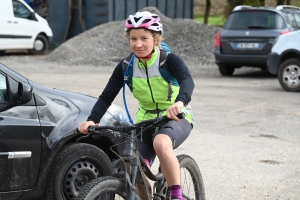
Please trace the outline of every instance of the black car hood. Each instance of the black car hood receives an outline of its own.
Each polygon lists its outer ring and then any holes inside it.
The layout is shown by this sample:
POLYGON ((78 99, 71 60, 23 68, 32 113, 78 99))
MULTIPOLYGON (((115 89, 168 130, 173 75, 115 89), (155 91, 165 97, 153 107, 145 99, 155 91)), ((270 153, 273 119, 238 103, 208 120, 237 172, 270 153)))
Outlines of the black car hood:
MULTIPOLYGON (((81 118, 78 120, 86 120, 90 113, 93 107, 97 100, 97 98, 90 96, 86 95, 57 89, 46 87, 31 81, 28 81, 33 88, 34 93, 36 97, 37 106, 39 110, 46 109, 48 111, 40 111, 40 113, 44 113, 44 115, 40 116, 40 120, 45 122, 57 124, 61 119, 65 118, 65 115, 72 115, 73 120, 76 120, 76 118, 81 118)), ((105 125, 116 125, 122 123, 129 123, 128 117, 123 109, 116 105, 112 104, 107 111, 105 115, 101 118, 100 124, 105 125)))

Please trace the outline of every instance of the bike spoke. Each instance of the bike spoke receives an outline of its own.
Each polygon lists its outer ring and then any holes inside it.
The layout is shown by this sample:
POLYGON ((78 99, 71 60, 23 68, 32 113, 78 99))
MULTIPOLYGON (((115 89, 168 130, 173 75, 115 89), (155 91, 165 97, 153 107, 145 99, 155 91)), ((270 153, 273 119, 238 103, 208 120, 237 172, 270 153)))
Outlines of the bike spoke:
POLYGON ((188 200, 195 199, 195 194, 193 181, 189 171, 187 169, 183 168, 181 168, 181 183, 183 195, 184 198, 188 200))

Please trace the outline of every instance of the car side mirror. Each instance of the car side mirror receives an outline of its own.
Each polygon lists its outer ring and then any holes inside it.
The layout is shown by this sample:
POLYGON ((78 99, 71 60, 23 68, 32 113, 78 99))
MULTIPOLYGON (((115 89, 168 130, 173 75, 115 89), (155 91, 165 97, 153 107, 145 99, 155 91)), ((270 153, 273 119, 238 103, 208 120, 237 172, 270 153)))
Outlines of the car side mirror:
POLYGON ((17 101, 19 104, 23 104, 29 102, 32 98, 33 94, 33 90, 32 86, 26 83, 19 82, 18 87, 18 97, 17 101))
POLYGON ((38 21, 35 15, 35 11, 31 12, 31 13, 29 17, 30 20, 38 21))

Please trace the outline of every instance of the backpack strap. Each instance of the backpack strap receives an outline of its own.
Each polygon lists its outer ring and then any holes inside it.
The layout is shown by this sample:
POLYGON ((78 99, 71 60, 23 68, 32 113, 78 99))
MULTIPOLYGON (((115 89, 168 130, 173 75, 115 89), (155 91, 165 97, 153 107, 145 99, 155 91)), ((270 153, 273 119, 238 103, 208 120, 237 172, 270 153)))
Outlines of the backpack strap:
POLYGON ((165 51, 167 50, 161 49, 160 50, 160 56, 159 60, 160 68, 162 68, 166 70, 168 70, 166 63, 166 60, 169 52, 165 51))
POLYGON ((126 82, 126 83, 132 92, 132 67, 133 65, 132 62, 130 67, 128 67, 129 62, 130 63, 132 56, 133 58, 134 53, 131 53, 129 56, 124 59, 123 60, 122 65, 122 69, 124 77, 124 79, 126 82), (127 70, 127 75, 126 73, 127 70))
POLYGON ((131 59, 134 53, 132 52, 129 56, 124 59, 123 60, 122 66, 123 74, 124 74, 131 59))
POLYGON ((167 57, 170 52, 169 52, 164 49, 160 49, 160 56, 159 61, 160 65, 160 69, 159 69, 162 76, 167 83, 168 81, 168 92, 167 101, 171 101, 172 94, 173 92, 172 87, 175 81, 177 84, 177 81, 169 71, 166 63, 167 57))
POLYGON ((135 57, 135 56, 132 52, 132 54, 123 60, 122 64, 122 68, 124 76, 123 87, 123 101, 125 109, 129 119, 129 121, 132 125, 134 124, 129 112, 128 109, 126 101, 125 92, 125 84, 127 83, 128 87, 129 85, 129 81, 131 86, 132 78, 132 64, 135 57), (130 69, 131 71, 131 78, 130 75, 130 69))

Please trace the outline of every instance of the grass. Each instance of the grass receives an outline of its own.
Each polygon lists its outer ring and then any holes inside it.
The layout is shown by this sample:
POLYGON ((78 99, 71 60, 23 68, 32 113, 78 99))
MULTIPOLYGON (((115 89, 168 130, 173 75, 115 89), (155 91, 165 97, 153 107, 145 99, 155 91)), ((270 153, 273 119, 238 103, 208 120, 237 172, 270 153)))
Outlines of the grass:
MULTIPOLYGON (((211 15, 213 16, 209 16, 208 21, 208 25, 214 26, 218 26, 223 27, 224 24, 226 20, 223 15, 211 15)), ((204 23, 204 15, 200 14, 195 14, 194 16, 194 20, 201 23, 204 23)))

